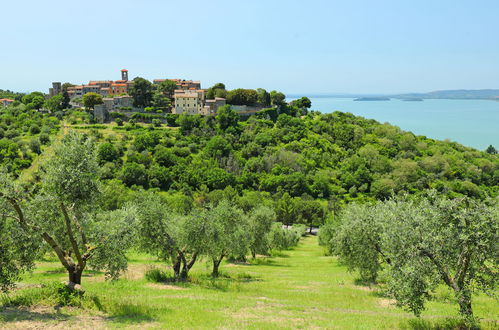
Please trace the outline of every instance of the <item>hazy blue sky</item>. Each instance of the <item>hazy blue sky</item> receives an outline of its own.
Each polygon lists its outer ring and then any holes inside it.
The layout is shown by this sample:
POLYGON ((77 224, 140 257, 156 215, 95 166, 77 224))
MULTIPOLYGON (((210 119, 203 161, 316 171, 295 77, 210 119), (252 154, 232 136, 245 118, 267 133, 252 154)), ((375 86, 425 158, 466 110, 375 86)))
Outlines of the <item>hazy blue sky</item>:
POLYGON ((1 1, 0 8, 1 47, 0 56, 0 88, 20 91, 37 90, 46 91, 52 81, 80 83, 93 79, 118 79, 120 69, 129 68, 131 78, 141 76, 149 79, 171 77, 200 80, 205 88, 220 80, 230 88, 239 87, 277 89, 289 93, 340 92, 381 93, 468 88, 499 88, 499 1, 465 0, 365 0, 247 1, 179 1, 140 0, 30 1, 1 1))

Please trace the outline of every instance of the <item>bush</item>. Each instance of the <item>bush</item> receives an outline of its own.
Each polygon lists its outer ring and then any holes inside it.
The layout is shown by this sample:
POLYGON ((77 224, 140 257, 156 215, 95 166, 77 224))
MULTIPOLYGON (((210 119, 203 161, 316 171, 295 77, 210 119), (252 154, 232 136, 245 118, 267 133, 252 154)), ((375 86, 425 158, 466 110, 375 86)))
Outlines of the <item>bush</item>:
POLYGON ((145 279, 150 282, 160 283, 162 282, 166 282, 172 277, 168 275, 166 271, 156 268, 150 268, 152 269, 147 270, 145 274, 145 279))
POLYGON ((269 233, 269 243, 272 250, 285 250, 297 245, 301 237, 301 233, 299 231, 291 229, 284 228, 281 222, 277 222, 272 225, 271 231, 269 233))
POLYGON ((41 144, 45 145, 49 143, 50 141, 50 136, 46 133, 41 133, 39 137, 39 140, 41 144))
POLYGON ((300 237, 303 236, 305 236, 307 232, 307 226, 303 224, 294 224, 291 229, 292 230, 300 237))
POLYGON ((39 139, 34 138, 29 141, 29 146, 32 151, 37 154, 40 154, 41 152, 41 145, 39 139))
POLYGON ((85 297, 82 290, 71 290, 65 283, 57 282, 51 282, 46 285, 42 285, 42 287, 32 288, 17 291, 15 294, 7 295, 2 295, 0 299, 0 305, 4 307, 16 307, 23 306, 27 307, 35 305, 43 304, 63 306, 72 306, 81 307, 86 299, 91 301, 93 297, 85 297))
POLYGON ((39 131, 41 131, 39 126, 35 124, 30 127, 29 131, 31 135, 35 135, 39 133, 41 132, 39 131))

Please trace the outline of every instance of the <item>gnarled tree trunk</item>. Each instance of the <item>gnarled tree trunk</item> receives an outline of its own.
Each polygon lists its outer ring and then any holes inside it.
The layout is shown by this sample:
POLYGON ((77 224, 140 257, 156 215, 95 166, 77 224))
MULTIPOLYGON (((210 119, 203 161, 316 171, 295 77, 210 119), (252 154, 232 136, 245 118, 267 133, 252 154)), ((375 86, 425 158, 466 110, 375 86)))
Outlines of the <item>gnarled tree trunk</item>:
POLYGON ((213 258, 213 265, 212 276, 214 277, 218 277, 219 275, 219 267, 224 257, 223 254, 219 259, 213 258))

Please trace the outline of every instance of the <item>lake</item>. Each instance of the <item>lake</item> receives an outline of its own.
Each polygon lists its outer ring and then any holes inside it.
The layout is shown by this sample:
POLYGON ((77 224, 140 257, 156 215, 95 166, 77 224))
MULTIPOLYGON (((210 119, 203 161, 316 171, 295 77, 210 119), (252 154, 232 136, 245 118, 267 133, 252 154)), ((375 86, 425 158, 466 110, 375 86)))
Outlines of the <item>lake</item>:
POLYGON ((382 123, 386 122, 398 126, 403 130, 410 131, 417 135, 422 135, 435 139, 456 141, 464 145, 484 150, 491 144, 499 149, 499 102, 484 100, 454 100, 432 99, 417 102, 403 101, 395 99, 388 101, 355 101, 351 98, 319 97, 310 97, 312 104, 312 109, 326 113, 330 113, 337 110, 368 118, 374 119, 382 123))

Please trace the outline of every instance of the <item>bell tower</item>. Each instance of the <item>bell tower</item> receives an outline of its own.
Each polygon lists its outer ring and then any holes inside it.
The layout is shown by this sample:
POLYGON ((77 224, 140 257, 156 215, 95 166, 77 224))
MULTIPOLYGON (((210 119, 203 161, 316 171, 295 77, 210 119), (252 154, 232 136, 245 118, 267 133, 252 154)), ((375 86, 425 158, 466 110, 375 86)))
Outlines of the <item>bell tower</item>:
POLYGON ((128 70, 126 69, 122 69, 121 72, 121 76, 122 80, 127 81, 128 81, 128 70))

